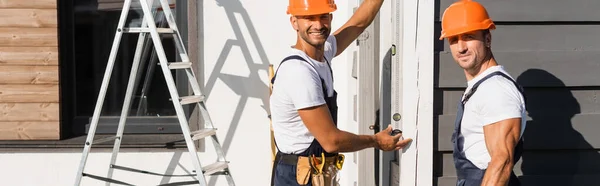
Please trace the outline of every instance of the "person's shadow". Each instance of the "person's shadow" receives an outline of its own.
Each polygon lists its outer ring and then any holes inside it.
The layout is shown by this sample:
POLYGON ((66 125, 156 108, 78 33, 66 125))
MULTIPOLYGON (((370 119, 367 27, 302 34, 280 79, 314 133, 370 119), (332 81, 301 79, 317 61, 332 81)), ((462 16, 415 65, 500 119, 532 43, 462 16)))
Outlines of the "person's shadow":
MULTIPOLYGON (((523 185, 600 185, 600 153, 574 128, 575 124, 578 129, 596 127, 594 119, 582 117, 580 104, 575 97, 570 89, 559 79, 550 73, 540 69, 528 69, 517 78, 517 82, 525 88, 527 112, 531 120, 527 121, 527 126, 523 136, 524 142, 524 152, 522 158, 521 170, 524 174, 520 178, 523 185)), ((577 94, 581 101, 586 98, 585 91, 577 91, 584 94, 577 94)))

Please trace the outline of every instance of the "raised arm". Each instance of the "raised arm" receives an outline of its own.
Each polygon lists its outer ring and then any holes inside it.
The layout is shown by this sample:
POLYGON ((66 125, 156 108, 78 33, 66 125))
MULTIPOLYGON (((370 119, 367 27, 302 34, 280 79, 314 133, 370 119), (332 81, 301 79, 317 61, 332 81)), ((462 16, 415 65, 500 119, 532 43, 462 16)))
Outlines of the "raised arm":
POLYGON ((381 6, 382 6, 383 0, 364 0, 363 2, 356 11, 350 19, 341 27, 335 31, 334 35, 337 41, 337 53, 334 55, 336 56, 342 53, 372 22, 376 16, 381 6))
POLYGON ((392 128, 390 127, 374 135, 358 135, 343 131, 336 128, 330 116, 327 105, 323 104, 323 105, 298 110, 299 114, 302 120, 308 129, 326 151, 331 153, 340 152, 352 152, 372 147, 386 151, 394 150, 398 150, 407 144, 413 139, 399 140, 401 134, 390 136, 389 134, 392 128))
POLYGON ((511 119, 503 120, 483 127, 486 145, 491 158, 490 162, 487 169, 482 182, 482 186, 502 185, 501 186, 507 185, 510 178, 510 175, 514 165, 513 161, 514 149, 518 142, 520 134, 521 124, 521 118, 513 118, 511 119))

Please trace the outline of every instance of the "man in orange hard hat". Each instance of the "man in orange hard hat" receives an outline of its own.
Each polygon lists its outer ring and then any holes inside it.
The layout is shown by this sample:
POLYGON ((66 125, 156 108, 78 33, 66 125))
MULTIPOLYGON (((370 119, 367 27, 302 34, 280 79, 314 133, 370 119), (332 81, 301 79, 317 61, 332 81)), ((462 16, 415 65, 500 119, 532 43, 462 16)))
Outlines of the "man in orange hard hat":
POLYGON ((275 140, 278 150, 273 167, 272 184, 279 186, 310 185, 316 186, 325 185, 337 185, 337 172, 343 164, 343 155, 339 152, 352 152, 367 148, 375 148, 388 151, 398 150, 406 145, 412 139, 400 140, 401 134, 390 135, 393 129, 390 127, 374 135, 358 135, 337 129, 337 94, 333 87, 333 77, 330 63, 334 57, 343 52, 371 23, 381 7, 383 0, 365 0, 347 22, 330 36, 332 13, 337 8, 333 0, 290 0, 287 12, 290 16, 290 22, 297 35, 296 44, 290 48, 286 58, 282 60, 272 80, 273 86, 272 94, 270 98, 270 106, 275 140))
POLYGON ((464 0, 453 3, 445 11, 442 18, 442 28, 440 40, 447 39, 453 57, 456 62, 464 71, 468 82, 466 90, 458 105, 458 111, 452 140, 454 148, 453 156, 458 178, 457 185, 463 186, 496 185, 507 185, 511 186, 520 185, 518 178, 512 171, 514 165, 520 158, 522 151, 522 135, 525 129, 526 121, 525 97, 522 89, 515 81, 494 58, 491 49, 491 29, 495 29, 495 25, 482 5, 474 1, 464 0))

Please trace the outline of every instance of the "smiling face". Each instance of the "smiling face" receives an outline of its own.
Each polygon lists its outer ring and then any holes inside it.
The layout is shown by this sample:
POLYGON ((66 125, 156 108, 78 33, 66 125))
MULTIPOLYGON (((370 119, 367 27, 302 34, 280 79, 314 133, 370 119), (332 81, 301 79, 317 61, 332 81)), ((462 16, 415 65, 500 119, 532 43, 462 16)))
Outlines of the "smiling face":
POLYGON ((454 36, 448 38, 448 40, 453 57, 460 67, 467 71, 472 72, 479 71, 483 62, 485 62, 491 55, 490 47, 491 45, 491 34, 486 31, 473 31, 454 36))
POLYGON ((314 15, 294 16, 291 17, 290 20, 294 28, 297 32, 300 38, 306 43, 316 48, 322 47, 326 41, 329 35, 331 30, 331 26, 332 14, 327 13, 327 14, 314 15))

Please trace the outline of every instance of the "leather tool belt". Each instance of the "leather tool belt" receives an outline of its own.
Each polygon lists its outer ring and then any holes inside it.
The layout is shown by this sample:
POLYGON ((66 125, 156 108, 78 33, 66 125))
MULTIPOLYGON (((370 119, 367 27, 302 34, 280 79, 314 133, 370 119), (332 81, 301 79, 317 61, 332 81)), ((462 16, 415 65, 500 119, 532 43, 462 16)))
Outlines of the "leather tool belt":
POLYGON ((343 154, 339 154, 335 156, 328 157, 324 157, 324 153, 319 157, 313 155, 308 157, 304 156, 300 156, 287 154, 282 154, 280 158, 280 162, 290 165, 297 165, 296 178, 299 185, 307 185, 310 180, 313 186, 325 186, 338 185, 338 181, 337 174, 339 170, 343 167, 344 159, 345 158, 343 154))

